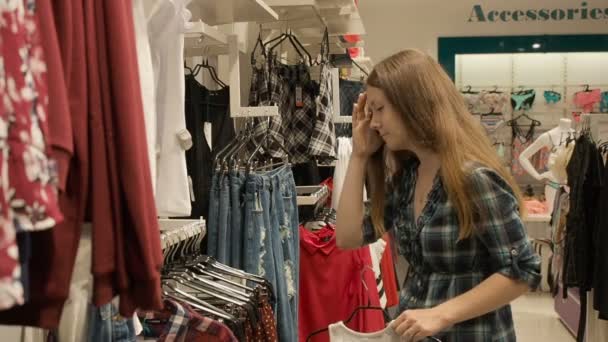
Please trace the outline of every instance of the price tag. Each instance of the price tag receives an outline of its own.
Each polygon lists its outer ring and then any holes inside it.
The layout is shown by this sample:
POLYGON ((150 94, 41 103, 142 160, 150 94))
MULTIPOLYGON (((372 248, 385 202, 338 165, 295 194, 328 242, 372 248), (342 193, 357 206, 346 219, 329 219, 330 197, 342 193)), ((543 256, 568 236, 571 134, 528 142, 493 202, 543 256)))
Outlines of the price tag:
POLYGON ((303 98, 302 93, 302 88, 301 86, 297 86, 295 90, 296 96, 295 103, 296 107, 300 108, 304 106, 303 98))

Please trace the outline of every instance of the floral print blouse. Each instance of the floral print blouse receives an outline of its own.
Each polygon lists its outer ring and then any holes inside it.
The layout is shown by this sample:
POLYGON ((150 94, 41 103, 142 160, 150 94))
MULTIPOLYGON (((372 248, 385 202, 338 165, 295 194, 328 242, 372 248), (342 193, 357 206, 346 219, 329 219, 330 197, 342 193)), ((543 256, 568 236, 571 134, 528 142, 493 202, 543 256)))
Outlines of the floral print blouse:
POLYGON ((47 136, 47 102, 46 67, 37 27, 34 0, 0 1, 0 4, 0 136, 0 310, 23 302, 23 292, 20 280, 21 273, 19 265, 16 237, 17 231, 38 231, 51 228, 62 219, 58 204, 54 169, 48 157, 47 136))

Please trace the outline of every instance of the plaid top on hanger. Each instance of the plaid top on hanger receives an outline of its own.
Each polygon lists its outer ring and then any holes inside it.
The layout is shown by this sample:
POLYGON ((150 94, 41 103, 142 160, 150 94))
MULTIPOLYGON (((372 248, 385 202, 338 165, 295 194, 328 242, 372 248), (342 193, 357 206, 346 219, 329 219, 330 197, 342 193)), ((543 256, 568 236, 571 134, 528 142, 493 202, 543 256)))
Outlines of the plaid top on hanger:
MULTIPOLYGON (((249 106, 266 106, 277 105, 277 95, 275 95, 273 90, 277 88, 281 81, 276 74, 270 72, 268 63, 264 63, 258 67, 254 66, 253 71, 251 85, 249 106)), ((284 144, 284 140, 282 126, 283 124, 281 115, 270 117, 254 118, 254 134, 256 141, 249 144, 248 149, 251 155, 256 148, 256 143, 262 143, 263 146, 268 146, 268 151, 262 150, 262 153, 268 153, 274 158, 282 158, 284 153, 276 144, 272 139, 265 139, 266 141, 261 140, 267 133, 275 138, 277 142, 284 144)))
POLYGON ((315 125, 308 148, 308 152, 310 156, 325 158, 334 158, 336 155, 335 145, 336 147, 336 139, 334 129, 333 120, 332 94, 331 71, 328 65, 323 64, 321 73, 319 94, 316 99, 316 118, 315 125))
MULTIPOLYGON (((256 141, 266 147, 266 141, 270 141, 267 153, 276 158, 283 158, 283 150, 270 140, 262 141, 263 137, 268 133, 275 136, 279 142, 284 142, 284 147, 289 151, 291 163, 304 163, 310 159, 308 148, 314 127, 316 110, 315 98, 318 91, 311 81, 309 69, 305 64, 291 65, 280 64, 273 56, 263 68, 254 68, 250 105, 278 105, 280 116, 268 118, 256 118, 254 133, 257 138, 256 141)), ((253 151, 254 147, 250 145, 249 150, 253 151)))

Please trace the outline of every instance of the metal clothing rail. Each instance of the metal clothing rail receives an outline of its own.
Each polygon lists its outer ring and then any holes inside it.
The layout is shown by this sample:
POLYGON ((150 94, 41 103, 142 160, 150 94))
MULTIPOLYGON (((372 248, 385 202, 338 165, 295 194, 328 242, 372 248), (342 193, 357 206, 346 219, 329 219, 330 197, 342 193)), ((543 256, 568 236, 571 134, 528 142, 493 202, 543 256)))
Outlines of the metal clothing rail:
POLYGON ((191 221, 191 222, 178 227, 167 230, 161 233, 161 246, 163 250, 178 244, 179 243, 190 239, 197 238, 198 240, 202 240, 206 233, 206 225, 205 221, 201 219, 193 222, 190 220, 174 220, 177 221, 191 221))
POLYGON ((329 188, 325 185, 321 186, 296 186, 297 196, 297 202, 298 206, 310 205, 314 205, 316 206, 326 201, 329 195, 329 188))
POLYGON ((604 141, 608 140, 608 114, 603 113, 599 114, 592 113, 594 114, 581 114, 581 125, 588 127, 592 136, 594 140, 599 141, 599 140, 604 141))

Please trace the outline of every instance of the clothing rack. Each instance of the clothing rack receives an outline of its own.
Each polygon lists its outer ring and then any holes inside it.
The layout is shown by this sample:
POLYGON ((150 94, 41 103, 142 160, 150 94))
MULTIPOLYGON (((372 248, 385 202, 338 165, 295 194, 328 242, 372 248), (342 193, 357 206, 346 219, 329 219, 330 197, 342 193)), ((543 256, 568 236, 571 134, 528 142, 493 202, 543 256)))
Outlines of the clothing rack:
POLYGON ((589 127, 592 138, 596 141, 600 140, 604 141, 608 140, 608 115, 604 113, 600 114, 581 114, 581 125, 584 127, 589 127))
POLYGON ((297 202, 298 206, 309 205, 319 206, 321 204, 325 202, 329 195, 329 188, 324 185, 322 186, 296 186, 297 196, 297 202))
POLYGON ((159 225, 161 232, 176 230, 188 225, 195 224, 201 224, 205 225, 205 221, 201 218, 202 219, 176 219, 158 218, 159 225))
POLYGON ((297 194, 298 216, 299 221, 302 222, 307 218, 313 217, 326 203, 330 193, 329 189, 326 185, 318 186, 297 186, 296 189, 297 194))
MULTIPOLYGON (((198 236, 198 240, 202 240, 206 233, 206 228, 205 221, 201 219, 182 226, 165 231, 161 235, 161 246, 163 250, 173 246, 179 243, 193 238, 198 236)), ((181 221, 194 221, 192 220, 178 220, 181 221)))

